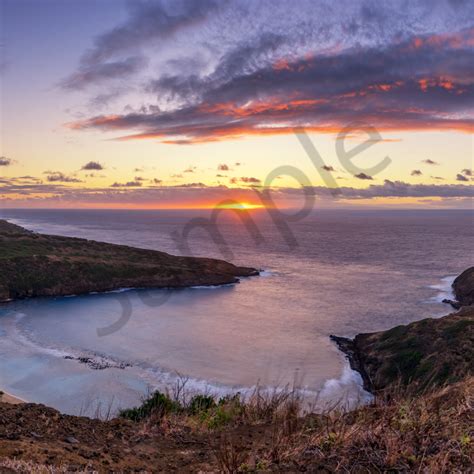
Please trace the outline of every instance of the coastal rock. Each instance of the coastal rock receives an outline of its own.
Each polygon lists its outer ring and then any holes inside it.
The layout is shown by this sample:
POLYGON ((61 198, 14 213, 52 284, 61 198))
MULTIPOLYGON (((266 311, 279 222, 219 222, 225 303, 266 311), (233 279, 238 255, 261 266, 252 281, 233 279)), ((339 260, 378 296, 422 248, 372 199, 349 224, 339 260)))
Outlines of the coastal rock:
POLYGON ((453 300, 449 299, 443 299, 442 302, 443 303, 451 305, 453 308, 457 310, 461 308, 463 305, 458 301, 453 300))
POLYGON ((64 359, 69 360, 73 360, 85 365, 94 370, 103 370, 111 368, 116 368, 122 370, 132 365, 124 362, 114 362, 107 360, 103 358, 97 358, 85 356, 81 356, 77 357, 68 355, 69 356, 64 356, 64 359))
POLYGON ((474 304, 474 267, 470 267, 455 279, 452 286, 457 300, 461 305, 466 306, 474 304))
POLYGON ((13 224, 0 220, 0 258, 2 271, 0 275, 0 301, 41 296, 63 296, 112 291, 124 288, 179 288, 195 286, 207 286, 237 283, 239 278, 258 275, 259 271, 253 268, 239 267, 227 262, 217 259, 175 256, 162 252, 68 237, 44 235, 33 233, 13 224))
POLYGON ((369 376, 365 368, 360 356, 358 349, 353 340, 348 338, 331 335, 330 334, 330 338, 346 356, 350 364, 351 369, 357 371, 361 376, 363 381, 363 385, 365 390, 370 392, 373 387, 369 376))

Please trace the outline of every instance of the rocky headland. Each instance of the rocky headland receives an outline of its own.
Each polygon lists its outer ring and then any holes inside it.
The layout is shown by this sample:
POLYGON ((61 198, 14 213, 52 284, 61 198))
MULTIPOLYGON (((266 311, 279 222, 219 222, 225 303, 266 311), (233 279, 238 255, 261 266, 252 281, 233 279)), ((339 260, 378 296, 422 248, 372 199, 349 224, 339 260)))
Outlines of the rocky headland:
POLYGON ((39 234, 27 230, 4 220, 0 220, 0 302, 36 296, 63 296, 112 291, 123 288, 179 288, 195 286, 219 285, 239 282, 239 277, 253 276, 259 273, 256 269, 236 266, 230 263, 217 259, 175 256, 162 252, 75 238, 39 234))
POLYGON ((458 301, 446 301, 460 310, 441 318, 428 318, 405 325, 401 325, 386 331, 358 334, 352 339, 335 336, 330 337, 346 355, 352 368, 361 374, 365 389, 373 393, 397 387, 408 388, 413 392, 421 392, 429 387, 446 385, 458 382, 468 376, 474 375, 474 267, 470 267, 453 281, 453 291, 458 301))

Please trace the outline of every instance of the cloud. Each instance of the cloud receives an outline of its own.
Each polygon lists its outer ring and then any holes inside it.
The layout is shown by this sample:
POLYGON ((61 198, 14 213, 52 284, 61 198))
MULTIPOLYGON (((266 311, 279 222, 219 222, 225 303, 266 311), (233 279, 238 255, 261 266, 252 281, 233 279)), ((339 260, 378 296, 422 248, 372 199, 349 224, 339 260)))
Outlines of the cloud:
POLYGON ((104 170, 104 169, 103 165, 98 162, 92 161, 91 161, 87 163, 80 169, 83 170, 104 170))
POLYGON ((136 181, 131 181, 124 183, 120 183, 116 182, 111 185, 112 188, 125 188, 136 187, 140 187, 142 186, 142 182, 140 181, 134 180, 136 181))
POLYGON ((74 183, 82 183, 83 181, 74 177, 68 176, 61 172, 58 171, 54 172, 48 171, 44 173, 47 174, 46 178, 48 182, 53 182, 74 183))
POLYGON ((366 174, 362 172, 360 173, 355 175, 356 178, 363 180, 373 180, 373 177, 366 174))
POLYGON ((240 182, 248 184, 260 184, 261 182, 261 180, 253 177, 242 177, 238 178, 231 178, 230 181, 233 184, 240 182))
POLYGON ((155 178, 152 180, 153 184, 158 185, 162 183, 163 181, 159 179, 155 178))
POLYGON ((210 0, 179 0, 175 2, 170 2, 158 0, 136 0, 128 2, 129 16, 123 24, 114 28, 99 36, 95 39, 94 46, 83 55, 76 71, 62 81, 61 86, 67 89, 82 89, 91 85, 113 79, 125 79, 143 69, 147 62, 143 56, 134 55, 122 57, 134 50, 138 50, 143 46, 170 37, 186 27, 196 24, 225 5, 226 1, 210 0))
POLYGON ((192 24, 199 22, 218 9, 220 4, 226 4, 225 0, 221 3, 217 0, 179 0, 175 2, 135 0, 129 3, 130 15, 127 21, 123 24, 98 37, 92 50, 87 53, 83 59, 87 62, 93 62, 102 61, 121 51, 126 51, 132 46, 136 47, 155 39, 163 39, 170 36, 192 24))
POLYGON ((414 170, 411 172, 411 176, 421 176, 423 173, 422 174, 421 170, 414 170))
MULTIPOLYGON (((145 205, 162 205, 183 206, 206 202, 212 204, 217 204, 226 199, 233 199, 239 201, 260 202, 254 188, 250 186, 228 188, 224 186, 206 186, 202 183, 189 183, 178 186, 136 186, 124 184, 106 188, 73 187, 55 183, 39 184, 33 182, 27 183, 0 179, 0 195, 5 205, 30 206, 34 207, 63 206, 77 207, 78 203, 85 205, 134 205, 138 207, 145 205)), ((386 180, 382 185, 372 184, 365 188, 339 187, 340 193, 335 199, 330 188, 322 186, 312 186, 305 189, 318 198, 317 205, 339 205, 356 204, 361 201, 369 201, 381 198, 393 199, 395 204, 397 198, 430 199, 435 205, 457 207, 461 206, 470 207, 474 196, 474 187, 469 184, 433 185, 411 184, 399 181, 386 180)), ((293 202, 297 206, 301 205, 302 188, 276 188, 271 191, 274 198, 285 202, 290 206, 293 202)))
POLYGON ((227 164, 219 164, 217 169, 220 171, 229 171, 230 168, 229 167, 227 164))
POLYGON ((324 170, 330 172, 334 172, 335 170, 332 166, 326 165, 325 165, 321 167, 324 170))
POLYGON ((459 181, 465 182, 470 180, 468 179, 470 178, 468 178, 462 174, 457 174, 456 176, 456 180, 459 181))
POLYGON ((464 169, 460 172, 466 176, 473 176, 472 170, 470 169, 464 169))
POLYGON ((145 92, 164 99, 163 108, 152 104, 120 114, 114 113, 96 116, 69 124, 75 130, 92 128, 123 134, 119 139, 158 139, 171 144, 189 144, 236 138, 248 135, 269 135, 293 133, 295 128, 304 126, 308 131, 334 133, 356 120, 375 125, 379 131, 410 130, 454 130, 469 132, 474 125, 472 110, 474 103, 474 49, 470 46, 474 40, 474 27, 451 33, 418 35, 388 44, 358 44, 296 56, 287 49, 288 36, 266 31, 239 42, 224 51, 209 70, 191 74, 164 74, 149 82, 145 92))
MULTIPOLYGON (((145 58, 138 57, 131 57, 121 60, 112 62, 93 64, 83 64, 75 73, 61 81, 60 85, 65 89, 76 90, 80 90, 91 84, 98 84, 113 79, 125 79, 140 70, 146 63, 145 58)), ((116 97, 117 93, 105 95, 101 94, 93 99, 96 102, 105 105, 112 99, 116 97)))
POLYGON ((424 159, 426 160, 422 160, 422 163, 430 165, 439 165, 439 163, 433 160, 429 159, 424 159))
POLYGON ((195 172, 197 168, 194 166, 190 166, 184 170, 183 173, 193 173, 195 172))
POLYGON ((439 180, 444 180, 444 178, 439 176, 431 176, 432 179, 439 180))
POLYGON ((12 164, 12 160, 4 156, 0 156, 0 166, 10 166, 12 164))

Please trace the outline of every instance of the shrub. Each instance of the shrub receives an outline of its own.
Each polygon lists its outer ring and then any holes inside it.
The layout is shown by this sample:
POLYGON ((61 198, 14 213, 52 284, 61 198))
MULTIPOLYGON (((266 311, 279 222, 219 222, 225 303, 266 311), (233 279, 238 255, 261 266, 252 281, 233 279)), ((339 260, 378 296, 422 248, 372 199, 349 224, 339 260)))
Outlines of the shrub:
POLYGON ((189 404, 189 412, 194 415, 199 413, 208 411, 216 406, 214 398, 210 396, 206 395, 195 395, 191 400, 189 404))
POLYGON ((134 421, 140 421, 153 415, 160 418, 169 413, 178 412, 182 410, 180 404, 172 400, 166 395, 156 390, 149 398, 145 400, 141 406, 129 409, 124 409, 119 412, 119 416, 134 421))

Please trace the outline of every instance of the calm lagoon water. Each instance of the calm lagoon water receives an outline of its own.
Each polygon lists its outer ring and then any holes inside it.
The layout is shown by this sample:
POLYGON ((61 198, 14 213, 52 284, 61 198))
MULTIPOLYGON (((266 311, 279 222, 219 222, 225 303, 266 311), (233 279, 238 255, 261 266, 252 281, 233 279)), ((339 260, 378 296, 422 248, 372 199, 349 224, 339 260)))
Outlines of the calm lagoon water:
MULTIPOLYGON (((120 407, 135 405, 148 390, 170 388, 179 380, 187 379, 187 389, 220 393, 251 390, 257 384, 268 387, 298 384, 318 406, 338 399, 350 404, 365 400, 368 395, 360 388, 360 380, 327 337, 331 334, 352 336, 357 333, 375 331, 427 317, 438 317, 450 311, 440 300, 449 295, 452 278, 473 263, 474 212, 470 211, 318 211, 291 226, 298 245, 291 249, 264 211, 251 211, 265 242, 257 245, 232 212, 219 217, 219 226, 233 253, 232 262, 264 269, 262 276, 244 279, 239 284, 216 288, 192 288, 167 292, 134 290, 115 293, 59 298, 41 298, 10 303, 0 306, 0 387, 30 401, 41 402, 70 413, 93 413, 99 404, 120 407), (98 336, 98 329, 108 327, 120 318, 124 305, 132 306, 131 318, 123 328, 107 336, 98 336), (110 367, 101 371, 67 357, 86 357, 110 367), (165 304, 152 304, 165 296, 165 304)), ((191 217, 206 216, 206 211, 106 211, 0 210, 0 216, 34 231, 85 238, 179 253, 171 233, 182 229, 191 217)), ((190 234, 189 242, 192 254, 222 258, 219 250, 204 231, 197 229, 190 234)))

